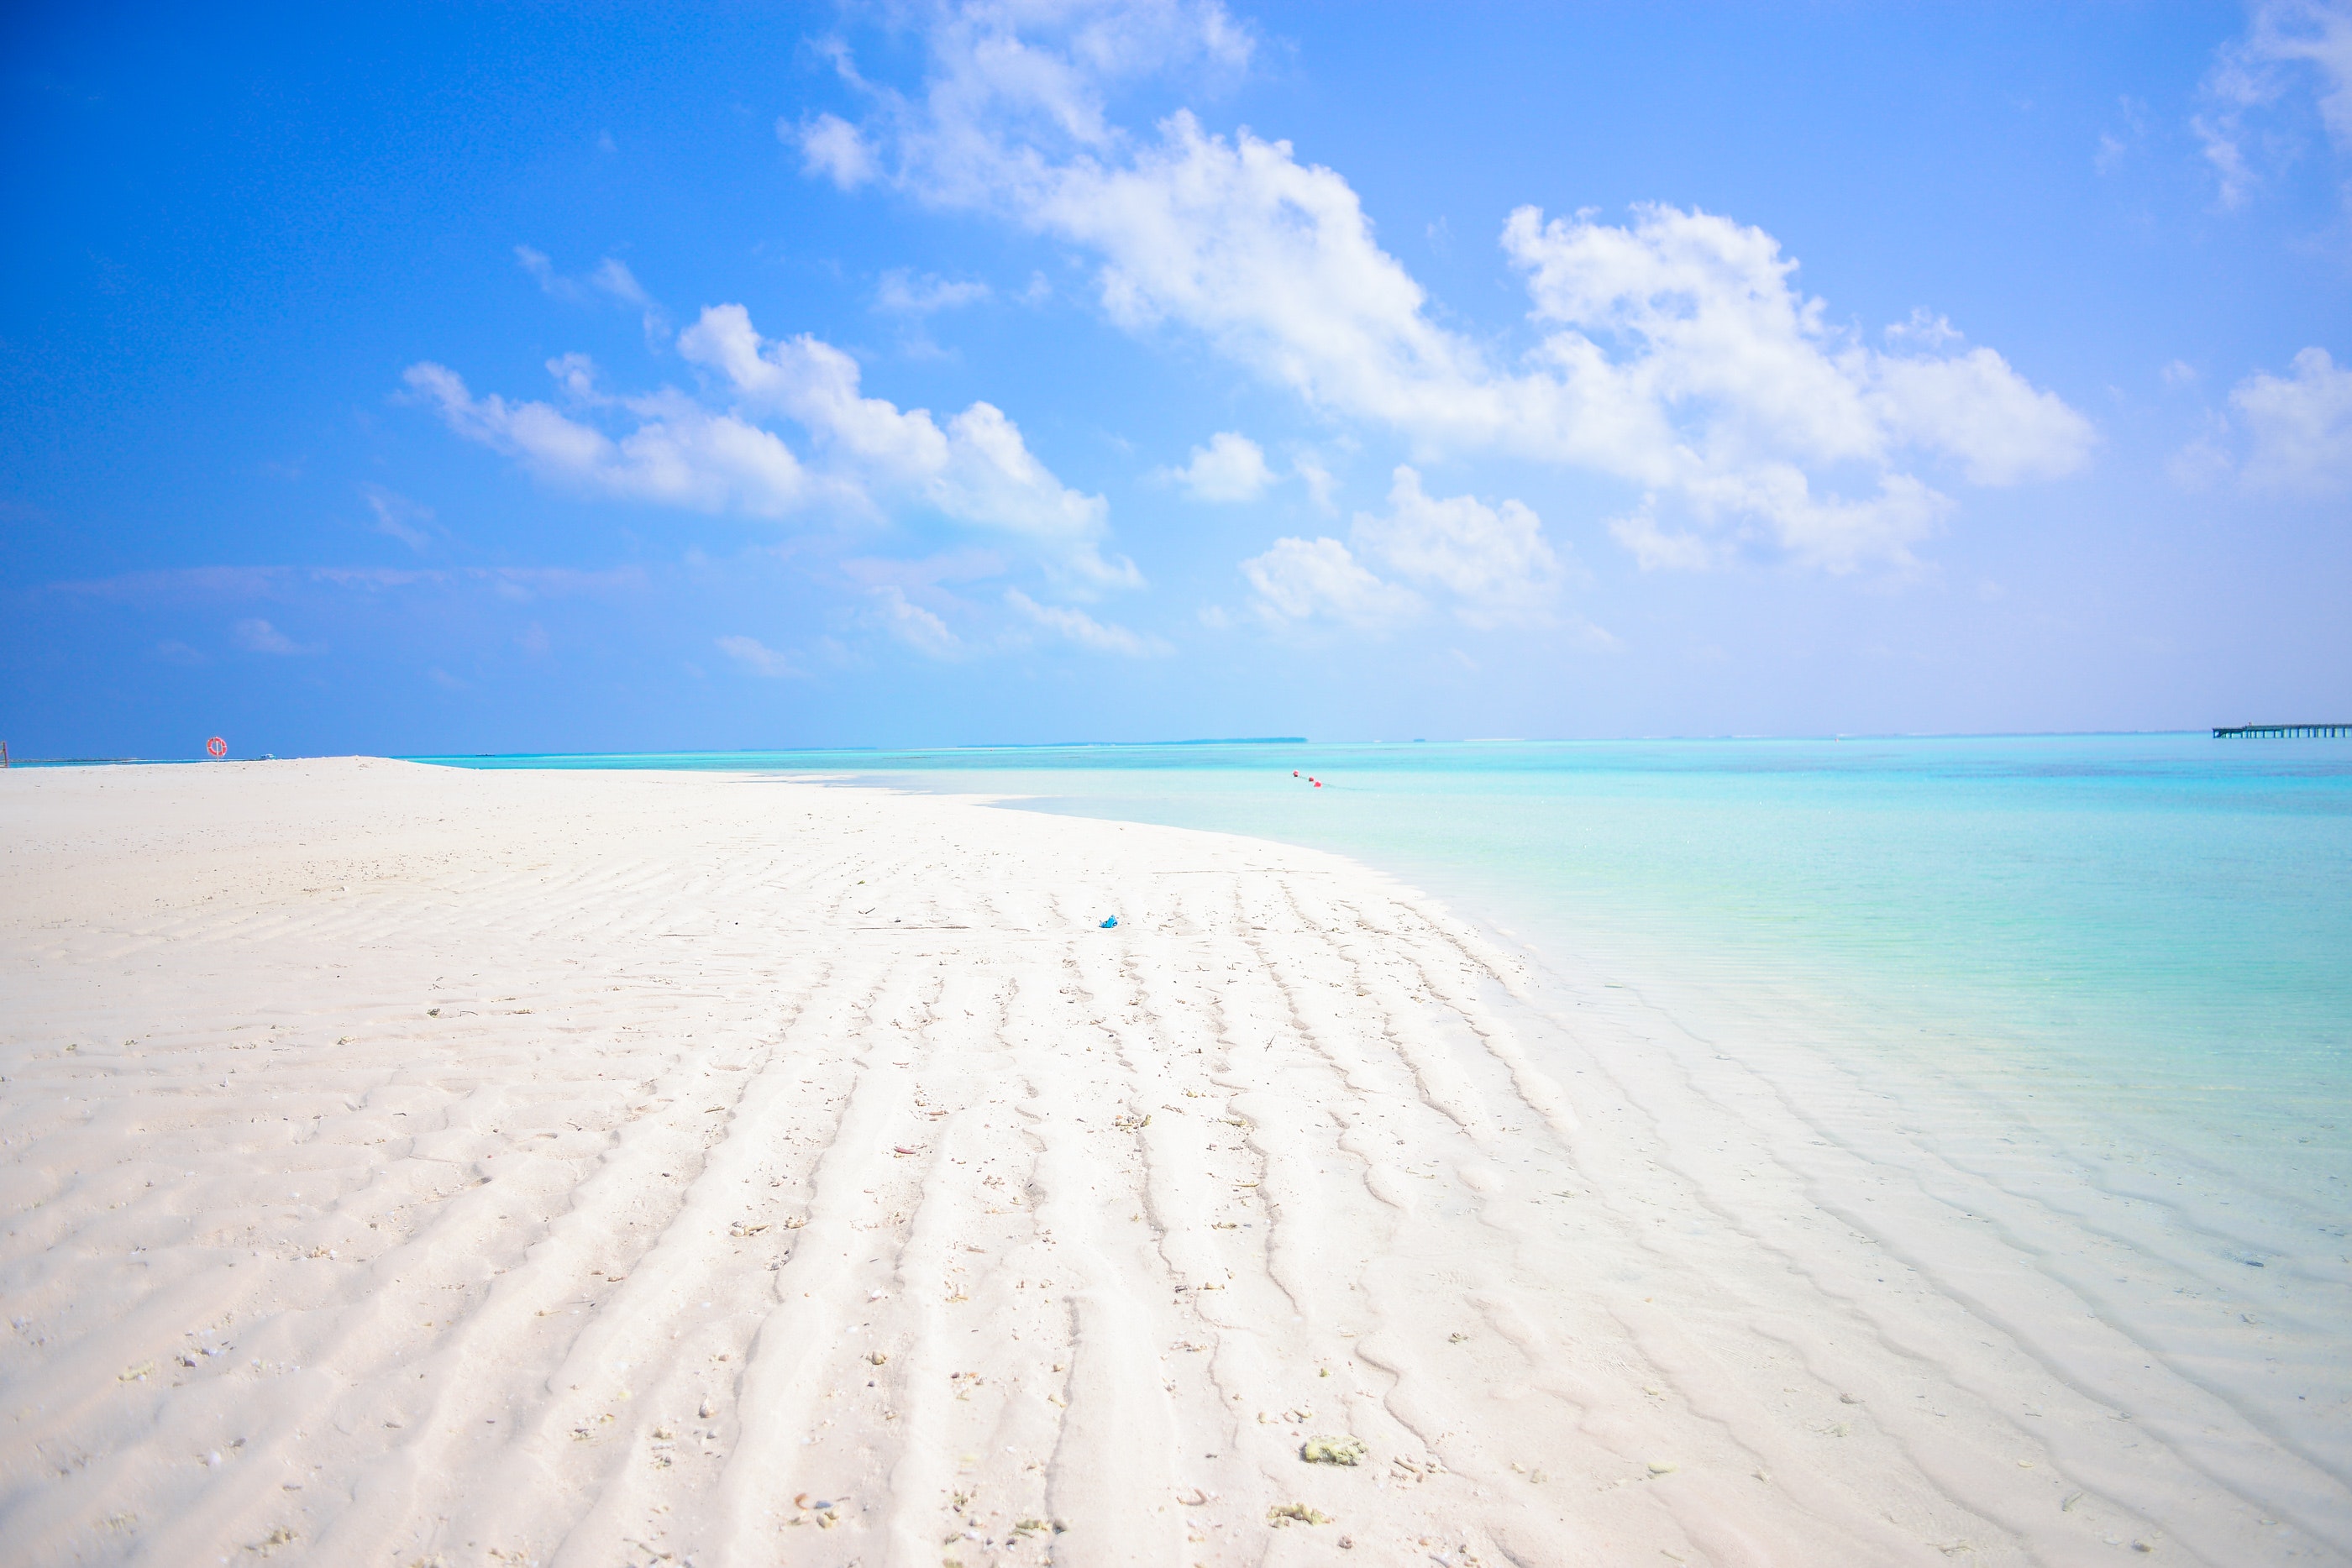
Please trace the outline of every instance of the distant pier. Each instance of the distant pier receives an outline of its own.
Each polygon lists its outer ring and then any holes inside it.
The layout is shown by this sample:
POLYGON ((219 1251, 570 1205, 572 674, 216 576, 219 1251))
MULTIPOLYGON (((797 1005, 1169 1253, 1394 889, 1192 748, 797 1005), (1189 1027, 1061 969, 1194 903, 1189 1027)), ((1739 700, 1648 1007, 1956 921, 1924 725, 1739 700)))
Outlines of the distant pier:
POLYGON ((2352 724, 2292 724, 2288 725, 2250 725, 2235 727, 2214 727, 2211 732, 2214 738, 2240 738, 2342 737, 2352 737, 2352 724))

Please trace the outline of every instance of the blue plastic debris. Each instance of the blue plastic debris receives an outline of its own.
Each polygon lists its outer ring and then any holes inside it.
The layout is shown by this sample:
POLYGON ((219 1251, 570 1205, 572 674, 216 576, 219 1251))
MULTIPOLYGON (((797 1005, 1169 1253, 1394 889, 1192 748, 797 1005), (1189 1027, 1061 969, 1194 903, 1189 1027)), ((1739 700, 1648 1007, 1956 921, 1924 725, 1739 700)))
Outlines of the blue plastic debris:
POLYGON ((1110 929, 1116 927, 1118 924, 1118 917, 1113 915, 1101 922, 1098 929, 1110 929))

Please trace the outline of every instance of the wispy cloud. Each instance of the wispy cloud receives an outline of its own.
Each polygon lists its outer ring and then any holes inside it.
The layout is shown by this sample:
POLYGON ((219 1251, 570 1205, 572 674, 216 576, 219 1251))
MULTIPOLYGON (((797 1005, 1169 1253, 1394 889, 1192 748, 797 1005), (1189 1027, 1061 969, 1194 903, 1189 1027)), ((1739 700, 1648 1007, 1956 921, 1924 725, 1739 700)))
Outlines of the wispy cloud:
POLYGON ((2223 207, 2237 207, 2299 155, 2298 138, 2281 133, 2273 113, 2282 104, 2306 93, 2338 157, 2352 148, 2352 0, 2254 0, 2247 32, 2219 49, 2201 89, 2207 108, 2189 121, 2216 182, 2217 197, 2223 207))
POLYGON ((605 570, 559 568, 470 568, 458 570, 320 566, 204 567, 128 573, 104 579, 70 580, 49 585, 45 591, 129 602, 293 601, 317 586, 374 593, 421 587, 484 586, 502 598, 523 600, 579 594, 641 591, 649 585, 646 570, 635 564, 605 570))
POLYGON ((898 585, 885 585, 871 591, 872 618, 881 629, 900 643, 929 657, 946 661, 961 657, 966 650, 961 638, 932 611, 911 601, 898 585))
POLYGON ((236 622, 231 629, 232 639, 237 647, 250 653, 278 656, 298 656, 310 654, 322 651, 322 646, 299 644, 278 630, 267 619, 250 618, 236 622))
POLYGON ((918 317, 986 301, 993 293, 988 284, 975 280, 950 280, 929 275, 916 275, 905 267, 885 271, 878 280, 875 308, 886 312, 918 317))
POLYGON ((799 676, 801 673, 785 655, 768 647, 758 640, 745 635, 728 635, 715 639, 715 644, 751 674, 765 678, 775 679, 799 676))
POLYGON ((1171 653, 1171 646, 1158 639, 1142 636, 1122 626, 1102 622, 1076 608, 1040 604, 1017 589, 1006 590, 1005 602, 1034 625, 1078 646, 1096 652, 1129 657, 1144 657, 1171 653))
POLYGON ((572 277, 557 272, 550 256, 528 245, 516 245, 514 253, 518 265, 537 282, 547 297, 574 304, 589 304, 604 298, 637 309, 649 341, 667 337, 670 319, 664 308, 646 292, 627 265, 614 256, 605 256, 583 277, 572 277))
POLYGON ((366 483, 361 486, 362 495, 375 517, 376 530, 397 539, 421 554, 433 543, 429 528, 434 518, 434 510, 377 484, 366 483))

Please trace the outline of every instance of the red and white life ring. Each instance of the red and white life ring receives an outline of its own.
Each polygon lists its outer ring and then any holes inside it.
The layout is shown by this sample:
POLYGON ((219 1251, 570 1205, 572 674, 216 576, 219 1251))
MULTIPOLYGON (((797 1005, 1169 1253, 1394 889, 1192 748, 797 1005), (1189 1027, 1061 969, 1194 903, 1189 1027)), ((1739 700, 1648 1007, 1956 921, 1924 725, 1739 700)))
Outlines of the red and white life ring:
POLYGON ((227 752, 227 744, 223 737, 216 736, 207 739, 205 749, 210 756, 215 758, 225 758, 227 752))

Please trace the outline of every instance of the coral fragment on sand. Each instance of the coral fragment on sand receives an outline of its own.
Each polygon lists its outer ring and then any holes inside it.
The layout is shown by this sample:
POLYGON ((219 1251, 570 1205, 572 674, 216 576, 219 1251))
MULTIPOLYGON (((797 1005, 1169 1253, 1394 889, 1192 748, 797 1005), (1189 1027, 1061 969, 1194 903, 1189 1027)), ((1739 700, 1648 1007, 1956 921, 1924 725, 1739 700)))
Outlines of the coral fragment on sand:
POLYGON ((1305 1462, 1353 1467, 1362 1461, 1369 1454, 1368 1446, 1360 1439, 1351 1435, 1309 1437, 1302 1445, 1298 1454, 1305 1462))

